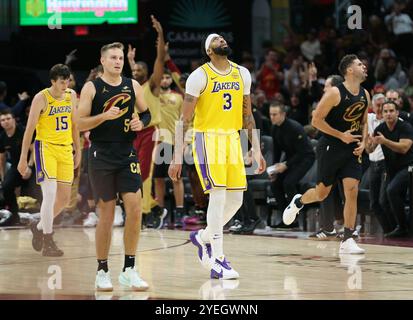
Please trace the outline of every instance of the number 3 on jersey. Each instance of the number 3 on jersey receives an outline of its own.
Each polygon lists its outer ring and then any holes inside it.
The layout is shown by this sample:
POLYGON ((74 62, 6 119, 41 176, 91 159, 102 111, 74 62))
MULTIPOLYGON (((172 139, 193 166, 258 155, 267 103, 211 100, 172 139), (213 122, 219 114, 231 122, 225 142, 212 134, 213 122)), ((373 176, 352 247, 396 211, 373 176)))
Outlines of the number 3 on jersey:
POLYGON ((232 100, 231 94, 227 93, 225 93, 224 92, 223 97, 225 100, 225 105, 223 107, 224 110, 230 110, 232 107, 232 103, 231 98, 232 100))
POLYGON ((60 116, 62 117, 56 117, 56 131, 64 131, 68 129, 68 125, 67 118, 69 117, 65 116, 60 116))

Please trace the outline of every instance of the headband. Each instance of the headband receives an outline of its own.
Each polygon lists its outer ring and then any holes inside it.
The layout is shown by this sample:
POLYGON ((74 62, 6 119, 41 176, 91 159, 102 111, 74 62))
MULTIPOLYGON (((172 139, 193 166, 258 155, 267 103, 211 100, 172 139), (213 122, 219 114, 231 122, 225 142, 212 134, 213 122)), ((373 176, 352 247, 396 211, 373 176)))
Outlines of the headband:
POLYGON ((209 37, 206 38, 205 45, 205 49, 206 53, 209 47, 211 42, 212 42, 213 38, 218 37, 219 37, 219 35, 215 33, 213 33, 207 36, 209 37))

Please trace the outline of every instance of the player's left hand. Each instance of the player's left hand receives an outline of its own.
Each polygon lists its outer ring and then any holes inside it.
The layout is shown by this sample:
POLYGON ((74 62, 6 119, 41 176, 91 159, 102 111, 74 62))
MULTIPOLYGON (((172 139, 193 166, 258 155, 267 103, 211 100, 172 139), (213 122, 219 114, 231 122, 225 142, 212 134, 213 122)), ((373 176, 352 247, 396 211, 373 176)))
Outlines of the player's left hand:
POLYGON ((365 143, 363 140, 362 142, 358 142, 358 147, 355 148, 353 152, 353 154, 357 156, 361 156, 365 148, 365 143))
POLYGON ((255 174, 259 174, 263 173, 266 169, 266 162, 262 155, 261 151, 259 150, 254 150, 253 153, 253 157, 256 162, 257 162, 258 166, 258 167, 254 172, 255 174))
POLYGON ((80 166, 81 160, 81 154, 80 150, 75 150, 74 157, 74 169, 76 169, 80 166))
POLYGON ((132 120, 130 122, 130 127, 132 131, 140 131, 144 128, 144 124, 142 122, 137 116, 134 112, 132 115, 132 120))

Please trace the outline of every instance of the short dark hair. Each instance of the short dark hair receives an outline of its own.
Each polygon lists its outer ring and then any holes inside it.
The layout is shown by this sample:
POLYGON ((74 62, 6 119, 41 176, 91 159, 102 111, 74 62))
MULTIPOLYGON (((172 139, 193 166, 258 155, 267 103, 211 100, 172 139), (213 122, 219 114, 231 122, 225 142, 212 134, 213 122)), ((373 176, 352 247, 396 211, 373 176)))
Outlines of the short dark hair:
POLYGON ((0 81, 0 95, 3 95, 7 90, 7 85, 4 81, 0 81))
POLYGON ((345 55, 341 60, 338 67, 340 73, 343 77, 345 76, 347 72, 347 68, 354 62, 354 60, 358 59, 358 56, 354 54, 348 54, 350 55, 345 55))
POLYGON ((146 70, 147 73, 148 71, 148 66, 146 62, 142 61, 138 61, 137 60, 136 65, 140 65, 142 68, 146 70))
POLYGON ((338 75, 331 75, 326 79, 331 79, 331 85, 333 86, 337 86, 342 83, 344 82, 344 80, 342 76, 338 75))
POLYGON ((6 109, 2 109, 0 112, 0 116, 3 115, 9 115, 9 114, 13 117, 11 118, 15 118, 14 114, 13 113, 11 108, 4 108, 6 109))
POLYGON ((66 80, 70 78, 71 71, 70 70, 68 66, 63 64, 56 64, 50 69, 49 76, 50 80, 58 80, 58 78, 63 78, 61 79, 66 80))
POLYGON ((384 106, 384 105, 389 104, 393 105, 395 108, 397 112, 399 110, 399 106, 398 105, 394 100, 386 99, 382 105, 382 109, 384 106))
POLYGON ((278 101, 274 101, 270 104, 269 108, 275 108, 275 107, 279 108, 282 113, 287 113, 288 109, 287 106, 282 103, 278 101))
POLYGON ((101 47, 101 55, 102 55, 107 51, 114 48, 124 50, 124 45, 122 43, 118 42, 112 42, 114 43, 107 44, 101 47))

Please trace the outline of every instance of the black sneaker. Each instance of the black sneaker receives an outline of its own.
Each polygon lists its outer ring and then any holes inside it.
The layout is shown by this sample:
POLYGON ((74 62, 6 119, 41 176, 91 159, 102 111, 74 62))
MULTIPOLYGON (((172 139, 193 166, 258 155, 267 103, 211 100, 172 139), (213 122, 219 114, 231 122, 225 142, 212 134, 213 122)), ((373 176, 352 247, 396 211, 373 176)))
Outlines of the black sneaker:
POLYGON ((251 222, 247 225, 243 225, 239 230, 235 231, 232 232, 235 234, 242 234, 244 235, 253 234, 253 232, 261 221, 262 220, 258 219, 256 220, 251 220, 251 222))
POLYGON ((57 246, 53 239, 53 232, 52 234, 48 234, 43 236, 43 241, 44 241, 43 245, 43 249, 42 254, 44 256, 54 257, 58 257, 63 256, 64 252, 60 249, 57 246))
POLYGON ((270 226, 272 229, 279 230, 290 230, 299 229, 299 225, 298 221, 296 221, 289 225, 284 224, 284 223, 282 220, 279 224, 270 226))
POLYGON ((0 227, 4 227, 19 226, 23 225, 21 222, 20 217, 17 212, 14 214, 9 212, 7 214, 3 214, 2 218, 0 218, 0 227))
POLYGON ((338 239, 336 230, 334 228, 332 232, 325 231, 327 230, 320 229, 319 231, 314 233, 309 236, 309 238, 313 240, 326 241, 336 240, 338 239))
POLYGON ((177 228, 182 228, 184 223, 184 209, 182 208, 176 208, 175 214, 175 218, 174 227, 177 228))
POLYGON ((158 208, 153 211, 152 210, 153 218, 153 228, 156 229, 161 229, 164 225, 164 220, 167 215, 168 212, 166 208, 156 207, 158 208))
POLYGON ((233 233, 237 232, 243 228, 244 226, 242 222, 238 220, 235 220, 233 225, 227 229, 231 232, 235 232, 233 233))
POLYGON ((37 229, 37 227, 38 221, 31 223, 30 228, 31 231, 33 236, 32 241, 32 246, 35 251, 39 252, 42 250, 43 244, 43 233, 42 231, 37 229))

